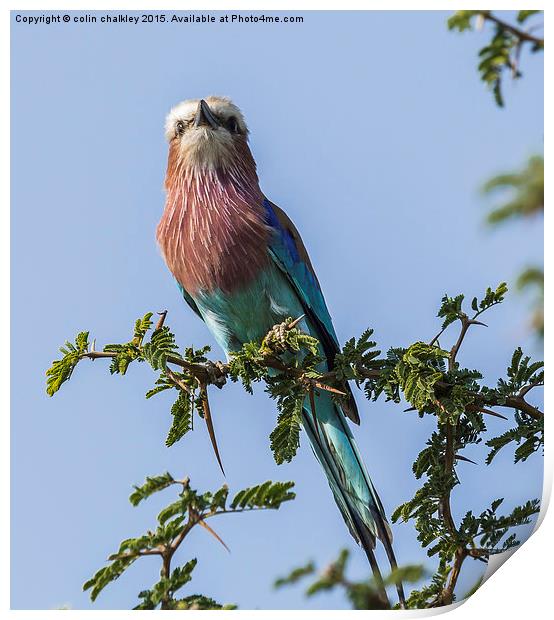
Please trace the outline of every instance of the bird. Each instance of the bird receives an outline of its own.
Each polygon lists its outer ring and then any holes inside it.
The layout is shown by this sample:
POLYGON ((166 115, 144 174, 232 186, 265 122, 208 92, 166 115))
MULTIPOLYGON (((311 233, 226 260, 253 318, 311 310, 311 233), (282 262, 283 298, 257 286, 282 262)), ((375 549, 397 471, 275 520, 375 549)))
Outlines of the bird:
MULTIPOLYGON (((250 341, 260 340, 274 327, 289 317, 301 317, 298 327, 318 340, 326 368, 332 369, 339 342, 315 271, 299 232, 285 212, 265 196, 260 187, 256 164, 248 143, 249 133, 242 111, 227 97, 211 96, 203 99, 187 99, 174 106, 166 117, 165 136, 168 143, 168 157, 165 181, 165 207, 156 231, 157 242, 162 255, 186 302, 203 321, 228 356, 250 341)), ((339 404, 325 390, 303 403, 302 424, 316 457, 324 471, 336 503, 352 535, 365 552, 382 596, 388 601, 383 579, 375 557, 376 539, 383 544, 392 569, 397 567, 391 532, 382 503, 363 462, 346 418, 356 424, 361 421, 351 389, 346 385, 347 397, 339 404)), ((396 584, 401 608, 406 604, 402 585, 399 580, 396 584)))

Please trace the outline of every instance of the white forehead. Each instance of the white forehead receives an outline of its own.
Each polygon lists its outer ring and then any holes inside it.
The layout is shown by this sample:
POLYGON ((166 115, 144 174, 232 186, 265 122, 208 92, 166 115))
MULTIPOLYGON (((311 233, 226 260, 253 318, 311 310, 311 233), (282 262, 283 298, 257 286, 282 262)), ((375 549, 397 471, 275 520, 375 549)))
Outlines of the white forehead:
MULTIPOLYGON (((174 106, 166 117, 165 128, 165 136, 168 141, 172 139, 175 135, 175 128, 178 121, 190 121, 195 115, 200 99, 189 99, 181 102, 174 106)), ((211 96, 204 99, 214 114, 224 119, 234 116, 237 120, 243 134, 247 134, 247 127, 241 111, 228 97, 211 96)))

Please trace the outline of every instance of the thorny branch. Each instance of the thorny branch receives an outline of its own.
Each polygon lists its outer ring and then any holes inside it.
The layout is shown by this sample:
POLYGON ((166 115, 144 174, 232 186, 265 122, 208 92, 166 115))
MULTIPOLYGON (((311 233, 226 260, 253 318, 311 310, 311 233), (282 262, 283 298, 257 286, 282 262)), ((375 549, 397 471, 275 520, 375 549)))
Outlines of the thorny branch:
MULTIPOLYGON (((470 434, 483 432, 477 417, 482 414, 508 419, 489 407, 508 407, 516 410, 517 427, 486 443, 493 449, 487 458, 487 464, 499 449, 511 441, 527 442, 516 450, 516 460, 525 458, 542 445, 544 412, 525 399, 533 389, 545 385, 540 362, 531 363, 518 348, 513 357, 507 380, 501 379, 496 390, 481 386, 476 379, 482 378, 478 372, 460 368, 457 357, 471 326, 484 324, 476 319, 481 313, 502 301, 506 288, 503 283, 494 291, 490 288, 481 302, 474 298, 472 317, 461 310, 463 295, 444 297, 439 316, 445 318, 443 329, 429 344, 419 342, 406 349, 390 349, 386 359, 379 359, 369 329, 357 340, 352 338, 337 355, 331 370, 321 371, 317 340, 303 333, 296 327, 303 316, 274 326, 260 343, 249 343, 227 362, 208 360, 204 354, 208 349, 187 349, 183 356, 179 354, 173 335, 164 324, 168 312, 162 312, 149 342, 143 344, 144 336, 151 326, 151 312, 136 322, 134 339, 125 345, 107 345, 103 351, 95 351, 94 342, 89 347, 87 331, 79 334, 74 345, 66 342, 63 359, 56 361, 48 372, 48 393, 53 395, 70 376, 79 359, 113 359, 110 370, 124 375, 130 360, 148 361, 154 370, 161 371, 161 376, 147 396, 174 386, 181 393, 171 412, 176 417, 170 433, 176 432, 168 446, 191 429, 194 407, 205 421, 219 466, 223 468, 216 440, 208 397, 208 386, 222 387, 228 380, 241 380, 249 392, 253 381, 265 380, 267 389, 281 412, 287 407, 294 424, 294 408, 309 398, 312 415, 316 416, 315 390, 330 391, 339 400, 346 395, 346 382, 351 379, 364 386, 368 398, 377 398, 381 393, 398 403, 402 394, 418 414, 431 413, 437 417, 438 433, 433 434, 438 443, 427 443, 441 472, 431 471, 424 461, 414 464, 416 476, 427 475, 430 503, 420 495, 400 506, 393 515, 393 521, 414 519, 422 540, 436 541, 434 547, 444 546, 435 584, 444 583, 438 590, 434 585, 415 593, 411 606, 438 606, 452 603, 462 565, 467 557, 483 561, 498 550, 491 533, 477 527, 471 534, 466 522, 455 523, 451 506, 451 492, 458 482, 456 466, 459 461, 474 463, 458 452, 474 440, 470 434), (447 326, 459 320, 460 329, 451 348, 447 352, 437 343, 447 326), (437 534, 425 531, 426 518, 441 524, 437 534), (286 398, 295 399, 292 405, 285 402, 286 398), (485 536, 478 545, 475 540, 481 535, 485 536)), ((487 524, 496 518, 498 532, 526 522, 537 509, 534 500, 507 517, 494 517, 495 510, 470 519, 487 524)), ((173 553, 189 530, 186 526, 170 548, 154 547, 135 555, 162 555, 162 578, 169 572, 173 553)), ((294 435, 300 433, 290 428, 291 443, 277 446, 281 438, 272 434, 272 448, 278 463, 291 459, 296 451, 294 435)), ((190 526, 199 524, 224 545, 218 535, 203 522, 212 514, 196 515, 190 512, 190 526)), ((518 543, 510 537, 503 549, 518 543)))
MULTIPOLYGON (((474 392, 470 394, 475 405, 507 407, 518 410, 538 420, 543 418, 544 414, 540 409, 527 402, 524 397, 532 388, 542 386, 542 382, 524 387, 526 388, 516 395, 499 398, 474 392)), ((177 356, 167 356, 167 363, 177 366, 194 375, 200 383, 210 385, 228 378, 229 374, 229 364, 221 361, 202 363, 191 363, 177 356)), ((345 396, 345 392, 331 385, 337 381, 336 372, 332 371, 321 373, 317 380, 312 377, 307 377, 302 371, 287 365, 269 356, 264 362, 265 366, 269 369, 278 370, 311 384, 314 388, 321 389, 340 395, 345 396)), ((356 371, 362 379, 378 379, 382 374, 382 370, 357 366, 356 371)), ((96 351, 89 351, 81 353, 81 358, 91 360, 116 357, 116 352, 96 351)), ((440 380, 435 383, 436 393, 438 398, 448 395, 454 386, 447 382, 440 380)))
POLYGON ((142 486, 137 486, 129 499, 135 506, 143 500, 158 492, 175 485, 182 487, 177 500, 165 507, 158 515, 158 524, 155 531, 150 530, 144 535, 137 538, 128 538, 121 543, 119 552, 108 556, 109 564, 100 569, 83 586, 84 590, 91 590, 90 596, 93 601, 106 586, 115 580, 138 558, 148 556, 159 556, 161 560, 159 581, 151 589, 142 591, 138 597, 143 601, 134 609, 155 609, 159 606, 162 610, 173 609, 230 609, 236 606, 222 606, 209 597, 194 595, 181 599, 176 598, 177 591, 190 581, 192 572, 196 564, 196 558, 172 570, 172 563, 175 555, 193 528, 198 525, 204 529, 229 551, 227 545, 205 521, 209 518, 220 515, 274 509, 278 509, 283 503, 294 499, 295 495, 291 490, 295 484, 291 482, 267 482, 241 490, 230 501, 228 487, 224 485, 214 492, 200 492, 190 487, 189 478, 177 480, 167 473, 147 478, 142 486))

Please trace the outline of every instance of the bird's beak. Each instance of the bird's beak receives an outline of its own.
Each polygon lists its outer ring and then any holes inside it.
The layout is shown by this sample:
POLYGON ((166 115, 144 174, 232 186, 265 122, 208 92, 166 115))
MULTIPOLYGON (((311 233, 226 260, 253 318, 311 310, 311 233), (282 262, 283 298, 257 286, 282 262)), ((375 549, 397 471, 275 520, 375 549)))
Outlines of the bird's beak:
POLYGON ((199 103, 197 109, 194 121, 194 126, 199 127, 203 126, 210 127, 213 129, 217 129, 219 125, 217 120, 212 113, 210 108, 206 102, 202 99, 199 103))

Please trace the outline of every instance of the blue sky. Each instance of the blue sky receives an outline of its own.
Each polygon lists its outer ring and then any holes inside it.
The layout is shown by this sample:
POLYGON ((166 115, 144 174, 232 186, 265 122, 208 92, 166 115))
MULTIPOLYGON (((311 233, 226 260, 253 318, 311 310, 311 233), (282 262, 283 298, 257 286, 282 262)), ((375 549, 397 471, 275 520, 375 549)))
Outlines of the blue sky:
MULTIPOLYGON (((220 94, 231 96, 246 115, 263 191, 289 214, 300 229, 318 273, 340 339, 344 340, 372 326, 381 349, 431 338, 439 329, 436 313, 442 294, 464 292, 470 297, 503 280, 513 281, 523 266, 542 261, 542 221, 529 221, 491 231, 482 222, 493 202, 479 195, 480 184, 495 173, 516 168, 543 147, 543 58, 522 57, 523 81, 505 86, 506 109, 498 110, 476 74, 476 55, 486 33, 449 33, 442 12, 304 13, 304 24, 118 25, 28 25, 12 23, 12 608, 93 607, 80 587, 124 538, 148 530, 170 492, 133 509, 127 500, 132 484, 169 469, 176 476, 189 475, 196 489, 218 488, 223 480, 202 426, 171 449, 164 447, 171 399, 165 394, 147 402, 143 395, 155 379, 145 366, 133 367, 127 377, 110 377, 103 362, 83 363, 62 391, 51 400, 44 392, 44 373, 63 341, 86 328, 100 345, 127 339, 136 316, 167 308, 168 322, 183 345, 215 344, 208 331, 183 302, 155 246, 154 231, 162 211, 166 148, 163 135, 164 114, 183 98, 220 94)), ((199 558, 191 590, 248 608, 346 608, 339 592, 306 599, 300 587, 274 592, 272 580, 310 559, 325 565, 344 545, 352 549, 351 576, 360 579, 368 572, 363 555, 349 536, 305 439, 292 464, 276 467, 267 440, 275 422, 275 409, 261 389, 252 398, 234 384, 210 396, 228 483, 233 491, 267 479, 296 481, 297 500, 275 512, 223 517, 213 525, 233 551, 229 554, 203 531, 194 532, 177 559, 199 558)), ((422 420, 387 402, 369 403, 358 397, 363 424, 354 431, 369 470, 389 513, 417 489, 410 466, 432 428, 432 420, 422 420)), ((486 508, 492 499, 503 496, 507 507, 542 494, 542 463, 539 456, 513 468, 511 450, 504 451, 489 468, 460 464, 461 485, 454 493, 454 516, 486 508)), ((539 346, 527 327, 530 299, 514 293, 486 318, 490 328, 470 333, 459 361, 482 370, 491 384, 502 374, 516 345, 540 356, 539 346)), ((158 562, 143 560, 102 593, 94 607, 102 610, 134 606, 137 592, 157 580, 158 562)), ((427 562, 410 524, 393 527, 399 563, 427 562)), ((460 593, 472 586, 483 565, 467 562, 460 583, 460 593)), ((479 445, 466 453, 482 462, 485 452, 479 445)), ((501 432, 507 424, 492 419, 491 432, 501 432)))

